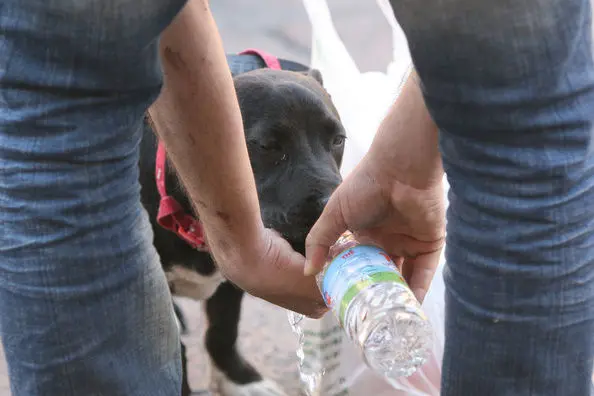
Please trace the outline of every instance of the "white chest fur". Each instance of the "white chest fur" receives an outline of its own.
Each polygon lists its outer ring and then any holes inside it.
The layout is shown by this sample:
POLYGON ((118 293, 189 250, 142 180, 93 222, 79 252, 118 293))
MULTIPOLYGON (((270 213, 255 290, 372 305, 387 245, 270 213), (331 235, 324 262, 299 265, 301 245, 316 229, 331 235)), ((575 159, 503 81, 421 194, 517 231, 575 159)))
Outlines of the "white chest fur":
POLYGON ((217 289, 220 284, 225 280, 219 271, 217 270, 209 276, 205 276, 179 265, 173 265, 170 270, 166 272, 166 277, 174 295, 189 298, 196 300, 205 300, 211 297, 217 289))

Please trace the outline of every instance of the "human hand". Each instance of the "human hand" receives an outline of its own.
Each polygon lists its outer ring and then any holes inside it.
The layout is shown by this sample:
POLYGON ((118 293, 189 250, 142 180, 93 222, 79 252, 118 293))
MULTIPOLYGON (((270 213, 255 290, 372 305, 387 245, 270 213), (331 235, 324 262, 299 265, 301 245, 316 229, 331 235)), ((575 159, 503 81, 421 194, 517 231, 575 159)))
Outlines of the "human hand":
POLYGON ((239 287, 255 297, 261 298, 271 303, 312 318, 319 318, 328 311, 318 287, 313 276, 304 276, 304 269, 305 257, 293 250, 289 243, 275 231, 262 226, 259 232, 244 241, 236 241, 235 248, 231 249, 227 246, 219 246, 215 243, 211 244, 211 251, 221 271, 226 278, 239 287))
POLYGON ((445 233, 445 201, 441 179, 420 188, 403 183, 384 170, 371 155, 367 155, 332 195, 323 213, 309 234, 306 242, 307 274, 316 274, 326 262, 329 249, 344 231, 351 230, 361 242, 369 242, 382 248, 392 256, 417 298, 422 301, 429 287, 439 261, 445 233))
POLYGON ((344 231, 349 230, 362 242, 369 242, 383 249, 392 256, 417 298, 422 301, 429 287, 439 261, 445 233, 445 200, 443 188, 443 169, 438 144, 439 131, 426 107, 416 72, 412 70, 398 98, 383 121, 367 154, 333 194, 321 216, 308 235, 306 242, 306 274, 316 274, 325 263, 329 249, 344 231))

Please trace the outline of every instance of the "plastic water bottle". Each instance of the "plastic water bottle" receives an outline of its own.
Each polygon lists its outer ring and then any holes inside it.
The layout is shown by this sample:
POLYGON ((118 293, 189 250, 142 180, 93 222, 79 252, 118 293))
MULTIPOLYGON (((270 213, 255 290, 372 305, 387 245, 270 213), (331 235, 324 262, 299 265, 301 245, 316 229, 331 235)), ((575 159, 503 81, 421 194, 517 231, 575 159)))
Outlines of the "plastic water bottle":
MULTIPOLYGON (((366 364, 373 370, 388 380, 411 375, 425 362, 428 356, 432 338, 431 326, 418 301, 388 254, 374 246, 360 244, 350 232, 345 232, 330 250, 329 259, 322 271, 317 276, 317 282, 326 303, 337 319, 350 340, 358 347, 366 364)), ((301 379, 307 383, 318 382, 324 373, 301 362, 301 379), (308 368, 309 372, 303 371, 304 366, 308 368)), ((290 319, 294 331, 303 339, 299 326, 300 319, 304 316, 292 315, 290 319)))

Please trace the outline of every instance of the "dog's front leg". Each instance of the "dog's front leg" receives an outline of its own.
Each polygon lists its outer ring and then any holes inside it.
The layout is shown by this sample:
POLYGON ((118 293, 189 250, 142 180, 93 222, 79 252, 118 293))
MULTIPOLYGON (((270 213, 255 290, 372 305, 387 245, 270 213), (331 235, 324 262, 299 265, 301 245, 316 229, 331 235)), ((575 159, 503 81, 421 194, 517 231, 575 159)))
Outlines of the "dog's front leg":
POLYGON ((222 396, 285 396, 284 391, 274 382, 263 379, 259 373, 238 351, 237 344, 239 321, 241 314, 241 306, 244 292, 229 282, 223 282, 215 293, 206 303, 206 313, 209 322, 205 340, 206 348, 211 359, 214 384, 222 396))
POLYGON ((241 306, 244 292, 229 282, 223 282, 206 304, 206 313, 208 321, 205 342, 206 349, 213 364, 213 369, 220 372, 222 376, 221 380, 226 380, 238 385, 242 385, 260 381, 262 377, 239 353, 237 349, 238 326, 241 313, 241 306))

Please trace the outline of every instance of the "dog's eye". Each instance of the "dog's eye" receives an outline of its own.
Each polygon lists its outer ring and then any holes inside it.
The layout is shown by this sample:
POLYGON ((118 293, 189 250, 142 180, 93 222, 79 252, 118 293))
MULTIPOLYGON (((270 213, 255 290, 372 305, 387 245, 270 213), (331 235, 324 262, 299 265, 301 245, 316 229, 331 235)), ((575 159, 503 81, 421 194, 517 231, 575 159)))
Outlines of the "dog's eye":
POLYGON ((282 147, 281 146, 278 142, 268 142, 266 143, 262 143, 260 144, 260 148, 266 151, 281 151, 282 147))
POLYGON ((341 146, 345 143, 346 137, 347 136, 342 135, 338 135, 334 137, 332 143, 335 146, 341 146))

